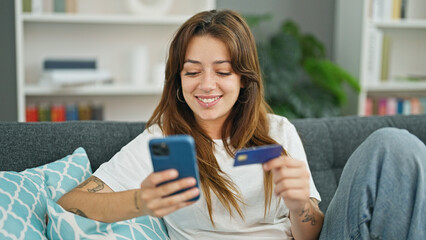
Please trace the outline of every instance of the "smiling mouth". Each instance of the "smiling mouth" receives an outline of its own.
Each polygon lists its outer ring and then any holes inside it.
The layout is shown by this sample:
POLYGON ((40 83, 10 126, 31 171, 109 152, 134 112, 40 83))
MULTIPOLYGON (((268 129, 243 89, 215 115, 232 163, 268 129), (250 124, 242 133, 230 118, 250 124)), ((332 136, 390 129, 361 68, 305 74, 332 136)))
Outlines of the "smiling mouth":
POLYGON ((219 96, 212 98, 207 98, 197 97, 197 99, 204 103, 209 104, 207 103, 211 103, 219 99, 221 97, 219 96))

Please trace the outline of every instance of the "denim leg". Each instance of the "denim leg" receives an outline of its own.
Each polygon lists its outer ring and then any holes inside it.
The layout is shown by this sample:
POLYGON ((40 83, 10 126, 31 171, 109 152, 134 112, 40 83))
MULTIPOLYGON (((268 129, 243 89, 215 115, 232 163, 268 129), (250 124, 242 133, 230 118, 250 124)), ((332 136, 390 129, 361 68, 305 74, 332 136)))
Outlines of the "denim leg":
POLYGON ((376 131, 367 138, 354 152, 346 164, 341 177, 339 185, 326 213, 320 239, 426 239, 426 145, 416 137, 405 130, 390 128, 384 128, 376 131))

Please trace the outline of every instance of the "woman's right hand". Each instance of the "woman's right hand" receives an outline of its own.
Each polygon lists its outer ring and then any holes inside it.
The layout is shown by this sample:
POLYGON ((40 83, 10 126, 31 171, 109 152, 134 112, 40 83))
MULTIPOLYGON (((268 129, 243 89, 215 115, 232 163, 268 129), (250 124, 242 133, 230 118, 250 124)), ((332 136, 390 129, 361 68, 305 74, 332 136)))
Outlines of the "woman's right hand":
POLYGON ((195 186, 196 182, 195 178, 191 177, 185 178, 167 183, 160 186, 157 184, 178 178, 178 172, 174 169, 164 171, 151 173, 141 184, 141 188, 136 192, 135 199, 135 206, 145 215, 150 215, 156 217, 162 217, 171 213, 179 209, 195 203, 195 201, 187 202, 189 200, 199 195, 201 191, 195 186), (175 192, 187 188, 191 188, 179 194, 169 195, 175 192))

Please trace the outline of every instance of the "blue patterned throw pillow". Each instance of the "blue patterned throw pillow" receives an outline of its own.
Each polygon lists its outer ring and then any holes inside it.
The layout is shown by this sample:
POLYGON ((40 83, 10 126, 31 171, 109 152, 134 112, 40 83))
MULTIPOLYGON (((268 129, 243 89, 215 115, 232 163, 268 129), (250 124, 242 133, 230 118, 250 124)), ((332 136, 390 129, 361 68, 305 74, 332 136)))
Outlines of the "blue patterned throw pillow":
POLYGON ((62 239, 64 240, 71 239, 143 239, 156 240, 169 239, 166 228, 162 219, 146 216, 135 218, 128 220, 111 223, 105 223, 82 217, 66 211, 59 205, 55 202, 49 199, 48 204, 48 212, 49 220, 46 233, 49 239, 62 239))
POLYGON ((0 171, 0 239, 46 239, 45 235, 46 225, 47 200, 51 198, 55 200, 59 199, 64 193, 70 190, 88 178, 92 173, 87 155, 83 148, 77 148, 72 154, 54 162, 38 167, 25 170, 21 172, 5 171, 0 171))
POLYGON ((20 173, 33 177, 42 176, 47 189, 48 194, 50 199, 56 201, 66 193, 81 183, 90 176, 91 176, 92 172, 89 160, 86 153, 84 149, 80 147, 71 154, 60 160, 38 167, 26 170, 20 173))

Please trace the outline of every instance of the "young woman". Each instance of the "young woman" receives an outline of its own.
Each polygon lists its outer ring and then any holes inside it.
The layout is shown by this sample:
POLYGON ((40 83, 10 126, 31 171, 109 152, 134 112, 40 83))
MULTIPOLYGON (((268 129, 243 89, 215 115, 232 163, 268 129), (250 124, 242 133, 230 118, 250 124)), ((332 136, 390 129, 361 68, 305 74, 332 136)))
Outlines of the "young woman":
POLYGON ((263 86, 254 39, 247 24, 235 11, 211 11, 197 14, 182 25, 171 43, 166 69, 166 79, 161 101, 147 124, 147 129, 95 172, 93 177, 60 199, 58 203, 66 209, 100 221, 111 222, 143 215, 163 217, 172 239, 192 238, 197 239, 245 239, 249 237, 280 239, 295 237, 301 239, 317 239, 324 217, 318 207, 319 195, 311 178, 302 144, 292 124, 284 117, 267 114, 268 106, 263 97, 263 86), (191 178, 177 181, 156 187, 160 183, 178 177, 175 170, 153 173, 148 146, 149 139, 175 134, 190 134, 195 140, 202 189, 192 188, 180 194, 166 197, 175 191, 194 186, 195 180, 191 178), (236 150, 245 147, 265 145, 276 143, 283 145, 286 154, 263 165, 233 167, 233 157, 236 150), (200 194, 201 198, 196 202, 185 202, 200 194))
MULTIPOLYGON (((163 217, 171 239, 317 239, 322 228, 324 216, 318 208, 320 197, 313 183, 302 144, 293 125, 284 117, 268 114, 268 106, 264 100, 262 80, 254 39, 246 23, 235 11, 211 11, 198 13, 182 25, 171 43, 166 69, 165 84, 161 100, 152 117, 147 123, 147 129, 97 170, 91 178, 61 198, 58 203, 69 211, 100 221, 111 222, 146 215, 163 217), (176 134, 188 134, 195 138, 201 189, 194 188, 195 178, 182 179, 158 186, 162 182, 176 179, 178 174, 174 169, 153 173, 148 146, 149 139, 176 134), (233 157, 236 150, 240 148, 279 143, 284 147, 283 155, 262 165, 233 167, 233 157), (201 199, 193 203, 186 201, 199 195, 201 199), (176 195, 169 194, 186 188, 190 189, 176 195)), ((349 237, 345 223, 347 216, 336 207, 325 233, 322 237, 326 239, 345 239, 349 237)), ((345 197, 354 191, 341 191, 339 205, 348 206, 349 201, 345 197)), ((358 176, 341 185, 352 185, 358 176)), ((369 168, 367 158, 361 170, 369 168)), ((367 235, 358 235, 354 232, 349 233, 355 237, 367 235)), ((357 167, 355 158, 350 165, 357 167)), ((368 184, 374 184, 377 180, 371 180, 368 184)), ((361 226, 357 221, 352 226, 361 226)))

